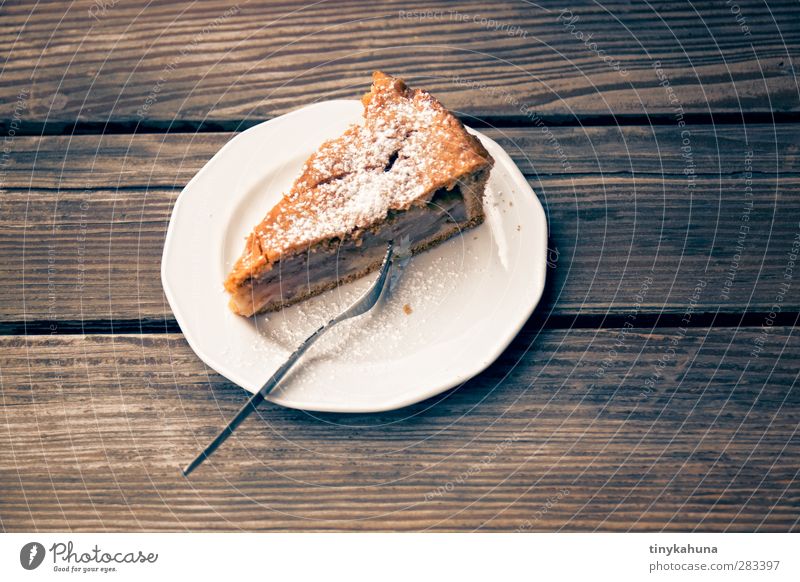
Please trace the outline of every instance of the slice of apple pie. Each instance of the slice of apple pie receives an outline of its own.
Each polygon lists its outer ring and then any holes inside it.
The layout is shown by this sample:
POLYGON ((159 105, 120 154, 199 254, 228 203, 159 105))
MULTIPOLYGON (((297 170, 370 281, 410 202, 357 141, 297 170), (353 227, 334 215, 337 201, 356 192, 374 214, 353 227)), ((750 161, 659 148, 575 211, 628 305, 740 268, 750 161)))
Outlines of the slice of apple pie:
POLYGON ((426 91, 409 89, 403 81, 376 71, 370 92, 363 97, 364 121, 348 128, 342 136, 325 142, 307 161, 292 187, 249 235, 243 252, 225 282, 233 312, 246 316, 277 310, 370 273, 379 267, 389 240, 407 242, 411 253, 421 252, 483 221, 482 195, 494 162, 477 138, 466 132, 462 124, 426 91))

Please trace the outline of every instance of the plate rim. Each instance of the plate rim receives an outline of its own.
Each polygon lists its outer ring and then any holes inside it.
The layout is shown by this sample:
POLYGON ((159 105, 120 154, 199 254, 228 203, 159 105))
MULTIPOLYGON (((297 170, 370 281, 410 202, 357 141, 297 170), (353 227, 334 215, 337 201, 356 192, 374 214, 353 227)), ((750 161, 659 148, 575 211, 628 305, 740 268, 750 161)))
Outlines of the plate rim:
MULTIPOLYGON (((386 401, 380 405, 363 405, 340 402, 327 402, 322 405, 295 400, 287 402, 280 399, 278 390, 266 398, 271 402, 289 408, 306 411, 338 413, 373 413, 391 411, 424 401, 458 386, 479 374, 495 362, 517 336, 540 303, 546 284, 547 275, 546 258, 548 234, 548 225, 544 209, 538 196, 507 152, 496 142, 484 134, 465 125, 467 130, 492 146, 500 155, 505 170, 511 173, 515 183, 525 184, 533 199, 536 214, 541 223, 537 233, 544 252, 543 268, 526 313, 487 351, 487 357, 453 375, 451 379, 432 386, 426 390, 386 401)), ((175 235, 177 217, 186 199, 189 190, 209 169, 210 164, 215 158, 223 156, 230 147, 244 135, 299 115, 312 109, 343 106, 351 107, 359 101, 340 99, 316 102, 255 125, 234 136, 221 147, 186 184, 176 199, 170 217, 161 258, 160 274, 163 291, 183 337, 197 356, 204 364, 248 393, 253 393, 242 385, 246 383, 234 370, 218 363, 218 358, 203 350, 184 328, 191 327, 170 284, 167 270, 170 247, 175 235)))

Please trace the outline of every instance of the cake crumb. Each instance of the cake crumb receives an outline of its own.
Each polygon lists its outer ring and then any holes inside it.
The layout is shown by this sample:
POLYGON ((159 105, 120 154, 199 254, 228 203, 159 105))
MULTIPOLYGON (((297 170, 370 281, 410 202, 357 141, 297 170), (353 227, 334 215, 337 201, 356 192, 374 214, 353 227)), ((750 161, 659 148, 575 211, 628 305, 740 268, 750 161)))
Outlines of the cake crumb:
POLYGON ((521 225, 517 225, 516 230, 519 232, 521 229, 521 225))
POLYGON ((413 310, 409 303, 407 303, 403 305, 403 310, 406 315, 408 315, 412 314, 413 310))

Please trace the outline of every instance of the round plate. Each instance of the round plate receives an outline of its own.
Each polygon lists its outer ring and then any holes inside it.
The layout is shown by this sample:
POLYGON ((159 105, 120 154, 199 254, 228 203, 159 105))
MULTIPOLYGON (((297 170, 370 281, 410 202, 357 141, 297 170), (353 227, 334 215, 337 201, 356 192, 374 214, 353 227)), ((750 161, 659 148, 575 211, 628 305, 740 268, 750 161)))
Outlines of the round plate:
MULTIPOLYGON (((532 313, 543 292, 546 270, 547 221, 538 199, 512 160, 496 143, 473 129, 495 160, 484 205, 487 217, 485 223, 397 266, 389 294, 371 313, 338 325, 316 343, 268 399, 280 405, 307 410, 338 412, 370 412, 394 409, 421 401, 459 384, 485 369, 500 355, 532 313)), ((313 105, 250 128, 232 139, 190 181, 175 203, 166 238, 161 273, 166 297, 190 346, 207 365, 248 391, 256 392, 286 357, 310 333, 353 301, 372 281, 372 275, 276 313, 249 319, 232 314, 222 282, 244 247, 244 238, 290 186, 306 159, 323 141, 338 136, 351 124, 361 121, 362 105, 357 101, 331 101, 313 105)))

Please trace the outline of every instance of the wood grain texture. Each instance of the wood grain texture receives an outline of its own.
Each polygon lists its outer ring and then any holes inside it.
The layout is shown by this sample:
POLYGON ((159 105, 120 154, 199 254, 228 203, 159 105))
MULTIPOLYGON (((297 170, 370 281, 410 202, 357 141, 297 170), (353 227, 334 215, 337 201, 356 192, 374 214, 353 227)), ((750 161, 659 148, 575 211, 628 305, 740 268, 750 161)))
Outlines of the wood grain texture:
POLYGON ((704 115, 749 112, 798 112, 800 104, 793 63, 798 56, 800 29, 793 1, 771 1, 743 0, 737 3, 748 24, 746 32, 725 4, 571 3, 574 29, 567 27, 559 5, 536 6, 526 2, 320 2, 312 4, 257 2, 154 2, 139 0, 92 12, 92 1, 4 5, 0 40, 9 51, 0 82, 0 93, 9 117, 22 92, 27 123, 57 129, 75 123, 144 122, 162 127, 186 122, 229 123, 270 117, 318 100, 355 97, 364 91, 372 71, 380 68, 436 91, 448 107, 473 116, 508 116, 531 121, 523 107, 554 119, 571 120, 581 116, 673 115, 676 103, 687 113, 704 115), (675 94, 673 102, 656 71, 659 62, 675 94))
POLYGON ((0 531, 362 531, 366 530, 523 531, 796 531, 800 522, 800 401, 798 382, 800 300, 795 252, 800 240, 800 90, 794 69, 800 53, 800 21, 794 1, 737 0, 740 20, 727 3, 576 2, 568 6, 517 1, 411 2, 125 1, 104 7, 90 0, 0 5, 0 41, 5 49, 0 81, 0 531), (246 399, 244 392, 203 365, 178 333, 161 289, 159 266, 169 214, 182 187, 236 131, 318 100, 359 97, 378 67, 430 90, 467 123, 477 124, 514 157, 546 208, 552 238, 548 287, 536 316, 488 370, 453 391, 401 410, 370 415, 315 414, 266 405, 188 482, 178 472, 246 399), (83 325, 121 333, 74 335, 83 325))
MULTIPOLYGON (((684 174, 689 161, 694 162, 696 172, 705 176, 741 176, 745 171, 747 151, 752 151, 752 172, 760 176, 795 175, 800 167, 800 138, 794 124, 688 125, 691 160, 684 157, 682 127, 671 125, 554 127, 536 128, 506 127, 479 129, 504 148, 525 175, 532 178, 589 174, 598 176, 609 175, 671 176, 684 174)), ((0 176, 0 189, 78 189, 181 188, 237 133, 201 133, 124 134, 17 137, 12 143, 12 153, 0 176)))
POLYGON ((796 528, 800 508, 797 368, 800 346, 795 328, 770 328, 761 358, 751 354, 761 328, 633 331, 620 340, 617 330, 524 330, 495 364, 474 380, 440 397, 403 410, 372 415, 313 414, 266 406, 188 482, 177 471, 240 405, 245 394, 202 366, 180 335, 9 337, 0 338, 4 382, 0 407, 5 428, 0 434, 0 514, 5 531, 40 530, 475 530, 683 530, 784 531, 796 528), (652 388, 645 386, 671 346, 675 349, 652 388), (611 357, 598 376, 599 357, 611 357))
MULTIPOLYGON (((652 278, 640 303, 642 313, 682 315, 700 279, 708 284, 697 301, 697 311, 734 313, 770 311, 774 303, 778 284, 783 280, 796 237, 800 236, 800 175, 787 169, 794 168, 800 138, 792 126, 758 126, 742 128, 691 127, 691 160, 683 155, 681 131, 673 127, 555 128, 546 136, 537 128, 488 130, 513 156, 528 177, 548 213, 553 263, 540 317, 629 313, 647 279, 652 278), (553 138, 563 152, 569 168, 553 152, 553 138), (691 189, 685 172, 690 162, 696 178, 691 189)), ((231 136, 171 134, 160 135, 18 138, 19 154, 5 176, 10 185, 0 209, 0 298, 5 322, 56 320, 162 320, 171 316, 160 286, 160 258, 171 209, 180 188, 231 136)), ((800 297, 790 292, 783 305, 784 312, 800 312, 800 297)))

